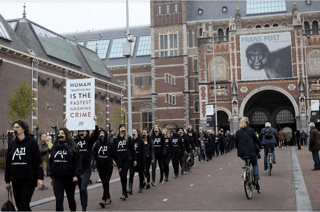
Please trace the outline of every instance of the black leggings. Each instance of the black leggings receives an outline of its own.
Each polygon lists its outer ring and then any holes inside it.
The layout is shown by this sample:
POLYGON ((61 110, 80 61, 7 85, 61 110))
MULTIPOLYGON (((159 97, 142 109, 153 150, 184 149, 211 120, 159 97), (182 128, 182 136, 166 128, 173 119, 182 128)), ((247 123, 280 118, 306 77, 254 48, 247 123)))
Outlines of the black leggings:
POLYGON ((121 172, 119 172, 120 177, 121 181, 122 189, 122 193, 125 195, 127 195, 127 179, 128 171, 130 168, 132 164, 132 163, 131 159, 130 161, 122 161, 122 168, 121 172))
POLYGON ((174 174, 177 175, 179 174, 179 164, 181 156, 181 153, 175 153, 175 156, 172 160, 173 167, 174 171, 174 174))
POLYGON ((52 178, 53 184, 53 188, 54 194, 56 198, 56 211, 64 211, 63 203, 64 201, 64 190, 66 193, 67 197, 70 211, 76 211, 75 192, 76 182, 73 182, 73 177, 61 178, 54 177, 52 178))
POLYGON ((98 173, 100 178, 102 182, 103 189, 103 193, 102 200, 105 200, 110 199, 109 186, 110 179, 113 171, 113 167, 108 167, 104 168, 98 168, 98 173))
POLYGON ((82 178, 80 177, 78 180, 78 185, 80 192, 80 197, 82 208, 87 208, 88 202, 88 195, 87 188, 91 175, 92 171, 90 167, 89 169, 83 169, 82 178))
MULTIPOLYGON (((171 153, 167 153, 164 159, 164 170, 165 178, 168 178, 169 172, 169 165, 171 157, 171 153)), ((160 177, 163 178, 163 176, 160 177)))
POLYGON ((35 187, 37 183, 37 179, 33 178, 30 178, 28 179, 14 180, 12 181, 13 193, 18 211, 31 211, 30 205, 31 199, 35 189, 35 187))
POLYGON ((153 164, 152 165, 152 182, 155 182, 156 172, 156 170, 157 160, 159 165, 160 171, 160 177, 161 175, 160 181, 164 180, 163 179, 163 170, 164 172, 163 158, 161 152, 160 154, 155 154, 155 160, 153 164))
POLYGON ((152 158, 153 157, 146 157, 146 165, 145 176, 147 179, 147 183, 150 183, 150 167, 152 163, 151 164, 152 158))

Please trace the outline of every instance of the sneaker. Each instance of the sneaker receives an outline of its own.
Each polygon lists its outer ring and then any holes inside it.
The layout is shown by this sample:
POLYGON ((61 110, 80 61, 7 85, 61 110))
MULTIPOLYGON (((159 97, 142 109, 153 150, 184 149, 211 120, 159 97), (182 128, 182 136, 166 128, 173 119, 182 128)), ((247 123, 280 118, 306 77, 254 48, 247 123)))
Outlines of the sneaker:
POLYGON ((200 162, 199 160, 198 164, 202 163, 200 162))
POLYGON ((100 179, 95 182, 97 183, 102 183, 101 179, 100 179))
POLYGON ((178 175, 176 175, 175 174, 174 179, 177 179, 178 177, 178 175))
POLYGON ((194 168, 196 166, 194 165, 190 168, 194 168))
POLYGON ((164 184, 164 182, 165 181, 161 180, 160 179, 159 184, 164 184))
POLYGON ((154 186, 156 185, 155 182, 151 182, 151 185, 154 186))
POLYGON ((49 190, 49 187, 47 187, 43 185, 41 189, 39 190, 49 190))
POLYGON ((164 178, 166 179, 163 181, 168 182, 168 178, 164 178))

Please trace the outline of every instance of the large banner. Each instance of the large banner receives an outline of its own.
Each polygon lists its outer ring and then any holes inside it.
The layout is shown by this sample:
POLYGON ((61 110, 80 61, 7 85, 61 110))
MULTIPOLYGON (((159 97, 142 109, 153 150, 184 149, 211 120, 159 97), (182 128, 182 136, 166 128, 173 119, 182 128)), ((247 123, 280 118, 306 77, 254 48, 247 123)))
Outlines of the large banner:
POLYGON ((66 116, 67 120, 66 127, 70 130, 95 130, 94 114, 95 116, 95 81, 92 77, 87 79, 67 80, 66 93, 66 116))
POLYGON ((291 36, 289 31, 284 33, 266 34, 252 35, 240 36, 240 43, 241 65, 241 72, 242 80, 259 80, 280 78, 293 77, 292 71, 291 40, 291 36))

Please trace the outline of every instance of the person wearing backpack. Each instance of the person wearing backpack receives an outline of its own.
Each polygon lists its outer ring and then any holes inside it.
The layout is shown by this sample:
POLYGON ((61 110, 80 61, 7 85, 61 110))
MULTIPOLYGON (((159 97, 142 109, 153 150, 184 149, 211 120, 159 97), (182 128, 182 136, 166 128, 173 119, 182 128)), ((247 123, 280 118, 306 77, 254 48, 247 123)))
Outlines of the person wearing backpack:
POLYGON ((264 147, 265 156, 264 157, 264 170, 267 170, 267 159, 268 151, 270 147, 272 148, 273 160, 273 164, 276 164, 275 151, 275 146, 279 139, 278 135, 275 129, 270 126, 272 125, 268 122, 265 123, 265 128, 262 129, 260 133, 259 140, 260 138, 261 143, 264 147))

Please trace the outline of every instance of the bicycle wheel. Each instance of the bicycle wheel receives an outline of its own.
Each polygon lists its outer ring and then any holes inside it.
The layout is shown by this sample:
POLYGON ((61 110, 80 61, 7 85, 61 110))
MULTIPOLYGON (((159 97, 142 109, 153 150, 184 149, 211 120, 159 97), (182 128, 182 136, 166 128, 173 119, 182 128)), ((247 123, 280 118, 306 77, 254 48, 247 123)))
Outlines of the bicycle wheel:
POLYGON ((248 171, 247 170, 246 176, 246 180, 244 182, 244 187, 245 193, 247 198, 250 199, 252 198, 252 177, 250 172, 248 171))
POLYGON ((268 155, 268 172, 269 176, 271 176, 272 166, 272 155, 268 155))

